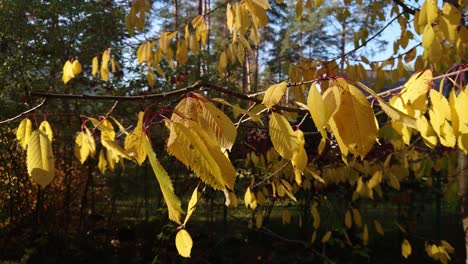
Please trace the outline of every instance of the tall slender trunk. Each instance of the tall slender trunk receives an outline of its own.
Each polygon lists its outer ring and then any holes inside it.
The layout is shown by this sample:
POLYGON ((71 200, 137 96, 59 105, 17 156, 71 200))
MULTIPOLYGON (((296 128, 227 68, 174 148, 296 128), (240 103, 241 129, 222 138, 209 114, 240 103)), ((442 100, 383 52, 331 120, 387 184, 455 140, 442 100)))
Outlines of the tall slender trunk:
POLYGON ((259 46, 257 45, 256 44, 254 49, 255 51, 255 63, 254 80, 253 91, 255 94, 258 90, 259 74, 259 46))
POLYGON ((457 168, 458 173, 457 177, 458 185, 458 194, 460 209, 461 217, 464 233, 465 243, 466 263, 468 263, 468 156, 464 154, 460 149, 458 155, 458 164, 457 168))
POLYGON ((243 81, 242 90, 244 94, 252 92, 251 91, 251 87, 250 68, 250 57, 248 53, 249 52, 245 52, 244 58, 243 69, 243 81))

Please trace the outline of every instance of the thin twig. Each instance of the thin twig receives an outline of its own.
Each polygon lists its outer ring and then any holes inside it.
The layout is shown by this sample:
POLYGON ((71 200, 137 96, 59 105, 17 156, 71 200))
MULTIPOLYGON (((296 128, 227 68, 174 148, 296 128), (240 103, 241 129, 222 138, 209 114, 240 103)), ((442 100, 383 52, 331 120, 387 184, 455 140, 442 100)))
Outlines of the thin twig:
POLYGON ((47 99, 48 98, 44 98, 39 104, 32 108, 17 115, 11 118, 1 121, 0 120, 0 124, 7 123, 19 118, 31 112, 32 112, 41 107, 44 105, 47 99))
POLYGON ((255 184, 250 188, 253 189, 257 187, 269 179, 276 175, 284 169, 289 163, 289 161, 286 162, 278 169, 277 170, 266 177, 261 181, 255 184))
POLYGON ((265 234, 276 238, 284 242, 299 244, 305 247, 310 249, 317 255, 323 258, 326 262, 327 263, 331 264, 335 264, 335 262, 333 261, 325 255, 320 252, 312 247, 309 246, 307 242, 301 240, 297 240, 289 239, 285 237, 281 236, 265 227, 262 227, 262 228, 257 231, 259 231, 265 234))
POLYGON ((115 109, 119 102, 120 101, 115 101, 113 105, 110 110, 106 113, 96 126, 93 128, 92 133, 93 134, 94 134, 96 129, 106 120, 115 109))
MULTIPOLYGON (((452 76, 457 75, 464 72, 468 71, 468 67, 466 67, 462 69, 457 71, 446 74, 440 75, 433 78, 430 80, 436 80, 452 76)), ((384 97, 389 95, 404 88, 405 86, 406 85, 402 85, 395 88, 379 93, 378 94, 379 96, 384 97)), ((367 99, 371 99, 373 98, 372 96, 368 96, 367 99)))

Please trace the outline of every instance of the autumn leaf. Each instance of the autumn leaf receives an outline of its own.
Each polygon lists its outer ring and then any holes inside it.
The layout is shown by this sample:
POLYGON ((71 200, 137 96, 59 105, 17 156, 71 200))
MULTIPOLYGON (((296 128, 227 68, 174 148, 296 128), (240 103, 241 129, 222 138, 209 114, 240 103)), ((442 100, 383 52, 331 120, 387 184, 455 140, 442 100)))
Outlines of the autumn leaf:
POLYGON ((266 90, 262 104, 264 104, 266 108, 270 109, 275 105, 279 103, 286 92, 287 88, 287 84, 286 82, 282 82, 271 86, 266 90))
POLYGON ((75 139, 74 152, 75 157, 80 160, 82 164, 86 161, 89 156, 94 156, 96 152, 96 147, 94 139, 91 133, 87 127, 85 127, 84 130, 79 133, 75 139))
POLYGON ((32 131, 32 123, 30 119, 26 118, 24 118, 20 123, 17 129, 16 136, 16 138, 19 142, 22 148, 25 149, 29 142, 32 131))
POLYGON ((193 241, 190 235, 185 229, 180 229, 176 235, 175 242, 178 252, 182 257, 189 258, 191 253, 191 250, 193 245, 193 241))
POLYGON ((348 209, 345 214, 345 218, 344 222, 347 229, 350 229, 352 225, 352 220, 351 211, 348 209))
POLYGON ((166 122, 171 132, 167 143, 168 151, 188 167, 190 167, 200 179, 215 189, 221 190, 225 188, 233 189, 237 173, 228 158, 222 153, 220 148, 212 137, 211 137, 196 123, 191 120, 189 125, 190 129, 182 124, 175 122, 170 123, 166 122))
POLYGON ((73 67, 72 63, 68 60, 67 60, 63 67, 62 78, 63 81, 66 85, 72 78, 76 77, 75 76, 73 72, 73 67))
POLYGON ((404 239, 402 243, 401 248, 402 255, 406 260, 412 252, 412 250, 411 246, 408 240, 406 239, 404 239))
POLYGON ((384 231, 380 223, 381 222, 376 221, 378 220, 373 220, 374 225, 377 232, 379 234, 382 236, 384 236, 384 231))
POLYGON ((146 159, 147 153, 144 143, 144 139, 146 135, 143 129, 143 124, 144 112, 139 112, 137 124, 134 130, 129 134, 127 136, 125 140, 124 147, 125 151, 130 155, 128 156, 134 157, 139 165, 141 166, 146 159))
POLYGON ((43 120, 45 121, 42 121, 39 127, 39 131, 40 129, 48 138, 51 143, 53 140, 53 132, 51 127, 47 120, 43 120))
POLYGON ((332 117, 330 121, 331 129, 337 140, 343 155, 346 155, 348 151, 357 156, 364 158, 376 141, 377 137, 377 128, 373 111, 366 97, 355 87, 351 85, 345 85, 342 89, 340 98, 341 99, 339 108, 332 117))
POLYGON ((187 213, 184 221, 183 223, 184 227, 188 221, 193 213, 198 202, 198 185, 194 190, 188 204, 187 209, 187 213))
POLYGON ((327 243, 331 237, 332 233, 331 231, 327 231, 323 237, 322 236, 321 242, 323 243, 327 243))
POLYGON ((92 65, 92 75, 95 76, 96 76, 97 72, 98 74, 99 65, 98 58, 96 55, 94 58, 93 56, 92 65))
POLYGON ((315 125, 320 132, 323 138, 327 138, 327 134, 325 130, 325 127, 328 121, 326 114, 327 110, 326 111, 324 100, 318 89, 314 82, 310 87, 308 95, 307 102, 308 109, 315 124, 315 125))
POLYGON ((291 160, 297 151, 299 144, 296 133, 293 131, 291 126, 284 116, 280 114, 273 112, 270 117, 269 126, 269 131, 270 137, 274 147, 283 158, 291 160))
POLYGON ((28 173, 35 182, 44 188, 51 182, 55 175, 54 159, 52 151, 52 146, 50 141, 45 133, 38 129, 33 132, 30 137, 27 150, 27 167, 28 173))
MULTIPOLYGON (((153 150, 148 138, 145 134, 144 143, 149 160, 154 173, 158 182, 165 201, 168 209, 169 219, 179 224, 181 223, 180 217, 183 212, 181 208, 181 203, 179 198, 175 195, 173 186, 171 180, 166 171, 159 162, 153 150)), ((190 255, 190 249, 188 255, 190 255)), ((176 241, 177 244, 177 238, 176 241)))

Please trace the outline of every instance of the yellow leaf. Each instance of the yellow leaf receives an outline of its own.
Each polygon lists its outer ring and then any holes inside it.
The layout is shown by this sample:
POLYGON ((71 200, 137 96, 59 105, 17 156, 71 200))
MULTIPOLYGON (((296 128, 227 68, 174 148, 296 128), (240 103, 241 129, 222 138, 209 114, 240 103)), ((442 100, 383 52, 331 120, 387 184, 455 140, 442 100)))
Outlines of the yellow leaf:
POLYGON ((298 146, 297 150, 293 155, 291 162, 294 169, 295 176, 295 180, 298 185, 301 186, 302 182, 302 174, 304 170, 306 167, 308 159, 307 158, 307 154, 304 147, 305 142, 303 132, 299 129, 295 131, 297 136, 298 142, 298 146))
POLYGON ((302 1, 304 0, 297 0, 296 5, 295 13, 296 13, 295 17, 297 21, 300 21, 302 18, 303 9, 303 5, 302 1))
POLYGON ((218 66, 218 72, 221 77, 226 71, 227 65, 228 65, 227 56, 225 51, 223 51, 220 55, 218 66))
POLYGON ((331 237, 332 233, 331 231, 327 231, 323 237, 322 238, 321 242, 324 243, 328 242, 331 237))
MULTIPOLYGON (((144 140, 146 151, 148 154, 148 158, 153 169, 153 171, 157 179, 162 193, 168 209, 169 219, 179 224, 180 224, 180 217, 183 212, 181 208, 181 203, 178 197, 175 195, 173 186, 171 180, 166 171, 159 162, 153 150, 148 138, 145 134, 144 140)), ((191 255, 189 252, 187 256, 191 255)), ((177 244, 177 237, 176 242, 177 244)))
POLYGON ((90 154, 91 156, 95 155, 96 149, 94 138, 92 136, 89 130, 85 127, 84 129, 85 130, 80 132, 77 136, 75 140, 74 150, 74 154, 77 159, 79 159, 82 164, 86 161, 90 154))
POLYGON ((176 59, 179 64, 179 65, 183 65, 187 63, 188 59, 188 45, 185 40, 180 39, 177 43, 176 59))
POLYGON ((367 224, 364 225, 363 234, 363 243, 364 245, 368 245, 369 236, 367 224))
POLYGON ((199 98, 199 101, 202 108, 200 118, 206 122, 200 123, 207 126, 203 126, 204 129, 214 135, 215 138, 219 146, 224 149, 231 150, 236 138, 237 134, 237 130, 236 128, 228 116, 227 116, 213 104, 200 95, 198 94, 193 94, 199 98))
POLYGON ((434 41, 436 41, 435 38, 435 33, 433 27, 429 24, 427 24, 424 29, 422 41, 422 45, 424 49, 430 49, 434 41))
POLYGON ((362 220, 361 215, 358 209, 354 208, 352 210, 354 222, 355 223, 357 227, 361 228, 362 226, 362 220))
POLYGON ((78 60, 77 59, 73 61, 72 66, 72 71, 74 76, 75 76, 81 73, 82 71, 82 67, 78 60))
POLYGON ((153 72, 149 67, 148 69, 147 75, 146 77, 148 84, 150 87, 154 87, 155 83, 156 85, 156 80, 155 76, 153 72))
POLYGON ((106 148, 108 152, 111 152, 113 157, 121 157, 130 160, 132 160, 132 157, 123 149, 113 141, 106 138, 102 138, 101 141, 102 145, 106 148))
POLYGON ((135 128, 131 133, 127 135, 126 140, 125 138, 124 148, 129 155, 129 156, 134 157, 139 165, 141 166, 145 160, 147 155, 146 149, 144 145, 144 138, 146 135, 143 129, 143 124, 144 112, 139 112, 137 124, 135 128))
POLYGON ((101 149, 99 155, 98 167, 101 173, 104 174, 107 169, 107 161, 104 153, 104 149, 101 149))
POLYGON ((382 180, 382 172, 381 170, 377 170, 373 175, 371 179, 368 181, 368 185, 367 185, 369 189, 372 189, 379 185, 381 185, 380 184, 382 180))
POLYGON ((358 86, 362 88, 376 99, 378 100, 379 104, 384 112, 394 121, 398 121, 409 127, 416 128, 416 120, 415 118, 410 116, 389 104, 387 102, 371 89, 359 82, 357 82, 358 86))
POLYGON ((406 239, 404 239, 403 243, 402 241, 401 249, 402 255, 405 259, 408 258, 409 255, 411 255, 412 249, 410 244, 408 240, 406 239))
POLYGON ((389 186, 390 186, 396 190, 400 190, 400 183, 398 179, 395 175, 392 174, 394 173, 389 173, 388 175, 389 179, 388 182, 389 186))
POLYGON ((109 82, 109 71, 108 64, 110 60, 110 55, 109 50, 105 50, 102 55, 101 66, 100 71, 101 79, 107 82, 108 80, 109 82))
POLYGON ((55 175, 54 160, 51 143, 46 135, 40 129, 33 131, 30 137, 27 150, 27 167, 28 173, 35 182, 44 188, 51 182, 55 175))
POLYGON ((234 27, 234 13, 233 15, 231 4, 228 2, 226 9, 226 16, 227 26, 230 32, 232 32, 234 27))
POLYGON ((71 62, 67 60, 67 62, 65 63, 63 68, 62 79, 65 84, 69 82, 71 79, 75 77, 75 75, 73 73, 73 67, 71 62))
POLYGON ((320 132, 323 138, 328 138, 324 128, 328 121, 326 114, 327 110, 326 111, 324 100, 322 96, 318 90, 314 82, 310 87, 308 95, 307 102, 308 109, 315 124, 315 125, 320 132))
POLYGON ((433 148, 437 145, 438 139, 437 141, 437 136, 434 130, 427 120, 425 116, 422 116, 416 121, 417 129, 420 132, 425 144, 430 147, 433 148))
POLYGON ((332 131, 335 136, 340 147, 341 152, 345 157, 348 151, 357 156, 365 157, 377 139, 377 128, 373 111, 366 97, 355 87, 351 85, 344 85, 341 92, 340 101, 340 105, 330 121, 332 131))
POLYGON ((227 187, 232 190, 237 174, 229 159, 222 153, 220 148, 212 137, 211 137, 202 129, 198 123, 190 121, 189 128, 177 122, 165 123, 169 126, 171 133, 168 142, 168 151, 188 167, 190 167, 200 179, 215 189, 221 190, 227 187))
POLYGON ((254 210, 255 209, 257 205, 255 195, 251 192, 251 188, 249 187, 248 187, 244 196, 244 201, 246 208, 250 208, 249 207, 254 210))
POLYGON ((287 89, 287 83, 285 82, 281 82, 281 83, 270 86, 265 93, 262 103, 263 104, 264 104, 266 108, 271 109, 274 105, 279 103, 284 95, 287 89))
POLYGON ((49 123, 45 120, 43 121, 42 121, 39 127, 39 131, 40 129, 48 138, 51 143, 53 140, 53 132, 49 123))
POLYGON ((384 236, 384 231, 381 225, 377 220, 373 220, 374 225, 377 232, 379 234, 382 236, 384 236))
POLYGON ((98 58, 99 57, 95 56, 92 61, 92 75, 95 76, 96 76, 97 73, 99 68, 98 58))
POLYGON ((352 220, 351 211, 348 209, 345 214, 345 220, 344 220, 346 228, 350 229, 352 225, 352 220))
POLYGON ((298 150, 299 144, 296 133, 293 131, 291 126, 284 116, 280 114, 273 112, 270 117, 269 126, 269 134, 274 147, 281 156, 286 159, 292 159, 294 154, 298 150))
POLYGON ((190 235, 185 229, 180 229, 176 235, 175 242, 178 252, 182 257, 189 258, 190 256, 193 243, 192 239, 190 235))
POLYGON ((252 2, 253 2, 262 8, 266 10, 269 9, 271 9, 271 7, 268 1, 269 0, 252 0, 252 2))
POLYGON ((439 10, 437 6, 437 0, 426 0, 427 6, 427 22, 428 24, 432 24, 436 22, 438 18, 438 14, 439 10))
POLYGON ((16 138, 19 142, 23 149, 26 149, 26 147, 28 144, 32 131, 32 123, 30 119, 26 118, 24 118, 20 123, 20 124, 18 127, 16 134, 16 138))
POLYGON ((198 202, 198 185, 194 190, 192 194, 191 198, 189 201, 187 209, 187 213, 184 221, 183 223, 184 227, 188 221, 193 213, 195 209, 198 202))

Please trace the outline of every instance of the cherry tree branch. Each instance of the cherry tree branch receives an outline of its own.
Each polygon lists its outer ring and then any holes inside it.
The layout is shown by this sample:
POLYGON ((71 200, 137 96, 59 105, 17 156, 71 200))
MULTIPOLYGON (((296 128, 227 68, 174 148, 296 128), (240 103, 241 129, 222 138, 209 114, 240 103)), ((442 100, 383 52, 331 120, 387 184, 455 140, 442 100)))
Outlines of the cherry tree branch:
POLYGON ((1 121, 0 120, 0 124, 2 124, 10 122, 21 117, 38 109, 44 105, 47 100, 47 98, 43 98, 43 100, 37 105, 32 108, 17 115, 11 118, 1 121))

